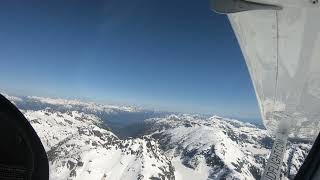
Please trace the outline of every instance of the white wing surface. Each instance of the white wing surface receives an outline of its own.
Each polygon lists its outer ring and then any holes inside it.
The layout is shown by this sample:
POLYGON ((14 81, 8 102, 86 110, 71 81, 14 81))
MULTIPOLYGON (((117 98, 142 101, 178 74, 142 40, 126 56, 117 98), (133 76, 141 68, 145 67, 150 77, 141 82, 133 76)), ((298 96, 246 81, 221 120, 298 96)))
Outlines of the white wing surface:
POLYGON ((300 0, 257 0, 254 2, 276 5, 283 8, 280 10, 257 10, 228 14, 228 16, 236 35, 247 64, 254 86, 259 104, 264 124, 271 133, 275 135, 279 127, 288 129, 289 137, 294 138, 301 138, 311 140, 315 138, 319 132, 320 126, 320 29, 320 10, 318 1, 300 0))

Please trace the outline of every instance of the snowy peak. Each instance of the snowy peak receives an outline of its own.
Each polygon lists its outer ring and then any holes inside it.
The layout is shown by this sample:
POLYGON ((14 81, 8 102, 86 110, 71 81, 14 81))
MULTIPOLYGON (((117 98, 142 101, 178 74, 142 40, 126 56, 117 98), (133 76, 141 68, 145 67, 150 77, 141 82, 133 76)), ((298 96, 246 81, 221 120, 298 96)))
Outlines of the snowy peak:
MULTIPOLYGON (((25 116, 36 130, 37 134, 42 138, 45 149, 48 150, 62 140, 71 137, 80 132, 88 131, 92 132, 99 127, 103 127, 107 130, 107 128, 97 116, 76 111, 67 111, 64 113, 50 109, 49 107, 45 109, 36 111, 30 110, 22 110, 25 116)), ((101 129, 110 136, 117 137, 109 131, 101 129)))
POLYGON ((40 137, 44 145, 48 155, 50 166, 50 179, 74 179, 78 180, 83 179, 109 179, 113 180, 122 179, 126 180, 133 179, 141 179, 158 178, 173 179, 174 175, 172 166, 170 161, 162 154, 156 141, 147 136, 142 138, 121 140, 108 129, 97 116, 76 111, 67 111, 63 113, 48 108, 40 111, 24 110, 23 112, 34 128, 40 137))
POLYGON ((69 100, 58 98, 39 97, 37 96, 27 96, 26 99, 28 99, 34 102, 39 102, 39 103, 55 105, 62 106, 66 108, 70 108, 70 110, 73 106, 77 107, 81 107, 85 110, 98 111, 111 111, 109 112, 116 111, 122 111, 133 112, 138 111, 138 108, 131 106, 123 106, 109 105, 99 104, 92 102, 86 102, 78 100, 69 100))
MULTIPOLYGON (((70 100, 34 97, 17 97, 5 95, 16 104, 33 126, 40 137, 48 155, 50 167, 50 180, 57 180, 65 179, 72 180, 102 179, 115 180, 129 180, 134 179, 145 180, 149 179, 158 180, 192 180, 197 179, 201 180, 210 179, 260 179, 272 146, 273 142, 267 131, 248 123, 216 116, 209 117, 198 115, 184 114, 152 113, 139 109, 119 106, 103 105, 75 100, 70 100), (133 138, 127 137, 120 139, 117 133, 138 130, 139 137, 133 138)), ((293 179, 311 147, 311 143, 306 142, 296 139, 291 139, 288 143, 282 170, 282 179, 293 179)))
MULTIPOLYGON (((219 179, 258 179, 260 178, 272 145, 272 140, 267 131, 259 128, 251 124, 245 123, 235 120, 227 119, 216 116, 209 118, 183 114, 184 115, 171 115, 165 118, 155 118, 147 120, 149 127, 149 131, 156 140, 157 138, 162 148, 166 151, 166 155, 171 158, 174 162, 179 162, 184 166, 180 171, 186 171, 185 167, 194 170, 188 175, 193 174, 195 178, 197 174, 205 174, 208 176, 202 178, 219 179)), ((291 177, 293 173, 296 173, 296 169, 299 168, 311 144, 296 144, 293 148, 296 148, 293 153, 295 155, 290 155, 291 160, 286 162, 290 167, 295 169, 288 172, 288 168, 283 170, 283 176, 291 177)), ((186 179, 189 177, 183 176, 183 173, 175 172, 182 175, 181 179, 186 179)), ((292 148, 288 148, 288 154, 293 151, 292 148)))

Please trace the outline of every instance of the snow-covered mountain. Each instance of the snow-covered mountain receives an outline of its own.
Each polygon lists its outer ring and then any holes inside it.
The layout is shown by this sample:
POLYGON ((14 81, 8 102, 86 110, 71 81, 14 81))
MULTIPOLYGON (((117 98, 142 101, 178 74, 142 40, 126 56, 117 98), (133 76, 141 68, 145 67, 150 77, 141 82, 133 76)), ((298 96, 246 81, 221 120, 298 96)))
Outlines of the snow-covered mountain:
POLYGON ((76 110, 84 112, 92 112, 99 113, 103 112, 107 113, 126 112, 137 112, 143 110, 134 106, 112 105, 99 104, 92 102, 88 102, 77 100, 70 99, 52 98, 45 97, 31 96, 20 96, 22 97, 13 96, 6 94, 2 93, 5 97, 22 109, 28 109, 37 110, 49 107, 63 111, 68 110, 76 110))
POLYGON ((174 175, 173 168, 170 161, 165 156, 160 153, 159 145, 152 139, 147 137, 121 140, 106 127, 99 118, 94 115, 87 114, 76 111, 68 111, 64 113, 50 109, 46 109, 37 111, 29 110, 24 110, 23 112, 34 128, 40 137, 46 150, 50 164, 50 180, 72 179, 81 180, 95 179, 99 180, 102 179, 115 180, 122 179, 126 180, 133 179, 173 179, 174 175))
MULTIPOLYGON (((72 100, 57 99, 36 97, 15 97, 6 95, 6 97, 16 104, 26 116, 40 137, 48 154, 50 169, 50 180, 67 179, 73 180, 84 179, 133 180, 138 179, 169 180, 174 179, 178 180, 199 179, 256 179, 260 178, 272 145, 272 140, 267 131, 250 124, 231 119, 214 116, 209 118, 197 115, 156 113, 150 115, 140 108, 113 105, 111 106, 72 100), (141 126, 141 122, 144 122, 142 127, 138 128, 140 137, 119 137, 112 126, 107 123, 131 117, 141 120, 135 126, 141 126), (113 121, 108 121, 108 118, 114 118, 113 121)), ((301 165, 311 146, 309 143, 296 140, 290 141, 283 166, 283 179, 292 179, 301 165)), ((123 125, 122 131, 131 131, 128 127, 123 125)))
MULTIPOLYGON (((272 140, 267 131, 259 128, 251 124, 245 123, 235 120, 223 118, 216 116, 209 118, 185 114, 180 115, 171 115, 165 118, 155 118, 147 120, 149 127, 148 131, 153 138, 157 139, 166 156, 170 159, 175 168, 176 179, 201 179, 260 179, 264 167, 272 145, 272 140)), ((289 178, 293 178, 306 156, 312 145, 304 142, 295 141, 290 143, 288 147, 283 170, 283 179, 289 178)))
POLYGON ((17 97, 4 94, 7 98, 16 104, 19 109, 32 110, 42 110, 46 108, 50 108, 57 111, 64 113, 68 111, 75 111, 82 112, 88 114, 93 114, 97 116, 106 124, 112 128, 113 132, 122 138, 129 136, 134 136, 140 133, 143 127, 144 120, 149 118, 156 117, 162 117, 167 113, 151 110, 147 110, 133 106, 121 105, 112 105, 100 104, 92 102, 86 102, 78 100, 60 99, 44 97, 29 96, 17 97), (138 123, 141 126, 137 126, 138 123))

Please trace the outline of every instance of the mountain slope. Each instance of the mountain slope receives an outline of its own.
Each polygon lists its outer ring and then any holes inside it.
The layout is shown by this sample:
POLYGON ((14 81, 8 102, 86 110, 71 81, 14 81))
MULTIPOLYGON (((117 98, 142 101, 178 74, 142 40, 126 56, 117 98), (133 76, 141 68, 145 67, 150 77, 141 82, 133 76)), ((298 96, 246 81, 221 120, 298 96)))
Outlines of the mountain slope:
POLYGON ((68 111, 64 113, 50 109, 38 110, 40 111, 26 110, 22 112, 28 118, 43 142, 48 155, 50 166, 50 180, 72 179, 79 180, 95 179, 122 180, 159 178, 166 179, 173 179, 173 168, 170 161, 161 153, 157 143, 150 138, 146 137, 134 139, 121 140, 104 126, 101 120, 97 116, 73 111, 68 111))
POLYGON ((19 97, 11 96, 5 94, 5 96, 15 104, 16 104, 19 109, 30 110, 42 110, 48 108, 64 113, 71 111, 76 111, 88 114, 94 114, 102 120, 104 124, 107 124, 118 137, 123 138, 130 136, 137 136, 141 131, 143 127, 144 120, 149 118, 156 117, 160 117, 167 113, 150 110, 146 110, 139 108, 131 106, 117 105, 112 105, 100 104, 92 102, 86 102, 78 100, 57 99, 53 98, 44 97, 28 96, 19 97), (137 126, 138 123, 141 126, 137 126))
MULTIPOLYGON (((251 124, 216 116, 210 118, 197 115, 183 114, 177 114, 167 115, 163 113, 149 115, 144 110, 131 107, 103 105, 72 100, 35 97, 22 97, 6 96, 18 106, 33 126, 40 137, 48 154, 50 166, 50 180, 67 179, 73 180, 92 179, 130 180, 141 179, 171 179, 182 180, 197 179, 201 180, 210 179, 259 179, 262 173, 272 145, 272 140, 267 131, 251 124), (132 129, 139 129, 140 138, 132 138, 128 137, 120 138, 115 133, 113 126, 109 126, 109 122, 119 125, 121 131, 132 131, 132 129), (119 123, 116 121, 126 121, 135 122, 128 128, 124 122, 119 123), (131 121, 135 118, 140 121, 131 121), (114 118, 111 122, 108 118, 114 118)), ((304 160, 312 144, 295 139, 289 141, 287 151, 285 155, 282 172, 283 179, 292 179, 304 160)))
MULTIPOLYGON (((226 119, 216 116, 209 118, 184 114, 180 115, 172 115, 165 118, 155 118, 147 120, 149 127, 149 132, 153 138, 158 140, 167 157, 173 161, 175 166, 183 167, 182 171, 185 171, 185 167, 192 169, 195 176, 200 172, 207 175, 207 179, 258 179, 260 178, 272 145, 272 140, 266 130, 260 129, 253 125, 235 120, 226 119)), ((284 178, 292 178, 304 160, 311 145, 299 142, 289 142, 283 174, 284 178)), ((181 174, 183 179, 188 179, 191 175, 186 176, 179 172, 175 172, 175 174, 181 174)))

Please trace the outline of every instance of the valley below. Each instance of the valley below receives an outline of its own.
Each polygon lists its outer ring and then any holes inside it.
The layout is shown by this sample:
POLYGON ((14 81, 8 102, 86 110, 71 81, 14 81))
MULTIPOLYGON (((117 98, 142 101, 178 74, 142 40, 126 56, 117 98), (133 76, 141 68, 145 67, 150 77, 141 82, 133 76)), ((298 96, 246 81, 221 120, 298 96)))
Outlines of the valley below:
MULTIPOLYGON (((266 130, 258 126, 249 123, 217 116, 206 116, 200 115, 151 111, 128 106, 106 105, 80 101, 29 96, 25 97, 19 97, 4 95, 19 108, 37 132, 46 150, 49 160, 51 180, 86 180, 90 179, 105 180, 173 180, 237 179, 241 180, 260 179, 273 143, 272 139, 266 130)), ((282 170, 282 179, 293 179, 311 147, 312 143, 296 140, 287 142, 288 144, 282 170)))

